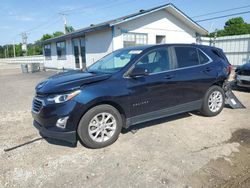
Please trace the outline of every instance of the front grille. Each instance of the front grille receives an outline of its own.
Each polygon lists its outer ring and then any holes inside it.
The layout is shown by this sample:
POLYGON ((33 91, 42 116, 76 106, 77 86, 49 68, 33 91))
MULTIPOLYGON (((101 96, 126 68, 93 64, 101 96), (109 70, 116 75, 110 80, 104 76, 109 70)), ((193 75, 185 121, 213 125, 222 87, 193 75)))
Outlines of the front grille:
POLYGON ((49 95, 45 94, 36 93, 36 97, 40 98, 44 98, 49 95))
POLYGON ((32 111, 36 113, 39 113, 43 105, 43 101, 37 98, 34 98, 33 101, 32 107, 32 111))

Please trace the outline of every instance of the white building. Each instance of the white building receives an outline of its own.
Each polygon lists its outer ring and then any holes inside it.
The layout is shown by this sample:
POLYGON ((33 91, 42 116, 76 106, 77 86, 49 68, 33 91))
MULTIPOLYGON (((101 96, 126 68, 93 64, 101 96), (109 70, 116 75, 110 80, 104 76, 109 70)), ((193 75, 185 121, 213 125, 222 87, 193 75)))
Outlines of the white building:
POLYGON ((147 10, 141 10, 137 13, 126 16, 99 24, 90 26, 55 38, 49 39, 43 42, 44 48, 44 54, 46 59, 45 63, 45 67, 63 69, 61 68, 72 69, 85 68, 112 51, 125 47, 139 45, 166 43, 196 43, 199 36, 208 34, 207 31, 191 19, 180 10, 172 4, 167 4, 162 6, 157 7, 147 10))

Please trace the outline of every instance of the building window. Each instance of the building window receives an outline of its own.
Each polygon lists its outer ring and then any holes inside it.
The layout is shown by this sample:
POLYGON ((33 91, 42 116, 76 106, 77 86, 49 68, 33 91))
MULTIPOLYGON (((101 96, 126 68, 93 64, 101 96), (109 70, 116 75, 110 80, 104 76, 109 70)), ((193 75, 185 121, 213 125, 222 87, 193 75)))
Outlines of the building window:
POLYGON ((57 53, 58 59, 66 59, 66 45, 65 41, 61 42, 57 42, 56 45, 57 49, 57 53))
POLYGON ((156 35, 156 44, 164 44, 166 42, 165 39, 167 37, 160 35, 156 35))
POLYGON ((126 47, 135 46, 146 45, 148 40, 148 38, 147 34, 131 33, 124 33, 123 36, 123 46, 126 47))
POLYGON ((44 54, 46 59, 51 59, 51 44, 48 44, 44 45, 44 54))

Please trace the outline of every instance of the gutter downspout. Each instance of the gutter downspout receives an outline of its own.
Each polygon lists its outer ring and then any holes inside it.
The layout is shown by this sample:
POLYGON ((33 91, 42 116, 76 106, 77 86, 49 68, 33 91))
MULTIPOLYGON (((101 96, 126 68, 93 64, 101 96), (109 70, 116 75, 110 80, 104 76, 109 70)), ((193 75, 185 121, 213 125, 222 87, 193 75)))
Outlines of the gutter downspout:
POLYGON ((112 53, 114 50, 114 41, 115 31, 114 26, 111 27, 112 31, 112 53))

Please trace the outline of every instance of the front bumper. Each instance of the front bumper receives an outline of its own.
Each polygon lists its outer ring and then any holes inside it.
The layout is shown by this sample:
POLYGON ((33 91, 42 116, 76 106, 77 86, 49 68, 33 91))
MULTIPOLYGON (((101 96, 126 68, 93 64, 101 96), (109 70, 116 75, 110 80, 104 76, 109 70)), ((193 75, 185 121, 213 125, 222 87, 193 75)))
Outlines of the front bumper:
MULTIPOLYGON (((82 115, 82 113, 81 109, 83 109, 81 105, 77 102, 73 100, 71 100, 61 104, 56 104, 48 105, 43 102, 40 106, 40 110, 35 112, 32 106, 32 114, 34 121, 34 125, 39 131, 42 136, 50 138, 54 138, 59 140, 63 140, 72 143, 76 143, 77 141, 77 134, 76 132, 78 124, 82 115), (63 117, 68 117, 64 127, 60 127, 56 126, 57 122, 60 118, 65 118, 63 117)), ((44 100, 42 98, 38 100, 44 100)), ((34 105, 34 100, 33 103, 34 105)))
POLYGON ((47 128, 46 126, 46 128, 41 125, 36 121, 34 119, 33 124, 38 130, 41 135, 41 136, 45 137, 52 138, 69 142, 75 144, 77 141, 76 135, 76 131, 71 131, 63 132, 59 130, 58 131, 56 127, 47 128))
POLYGON ((241 87, 245 87, 250 88, 250 76, 248 76, 236 75, 236 84, 241 87))

